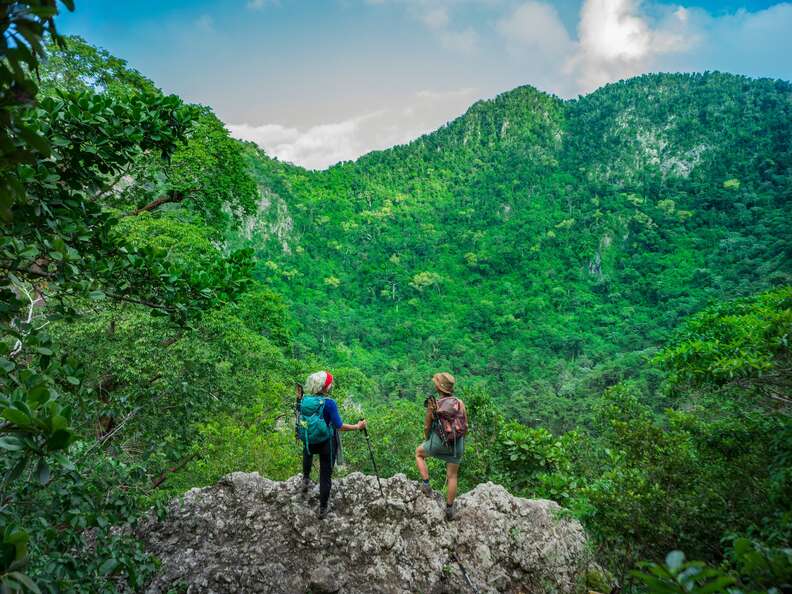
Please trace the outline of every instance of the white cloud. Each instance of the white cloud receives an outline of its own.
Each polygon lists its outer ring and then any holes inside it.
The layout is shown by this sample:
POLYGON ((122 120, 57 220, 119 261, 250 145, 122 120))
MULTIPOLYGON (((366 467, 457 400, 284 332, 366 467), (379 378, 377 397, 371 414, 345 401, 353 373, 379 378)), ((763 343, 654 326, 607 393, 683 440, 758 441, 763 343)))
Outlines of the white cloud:
POLYGON ((361 125, 379 114, 369 114, 339 122, 319 125, 303 130, 275 124, 267 124, 259 126, 252 126, 245 124, 228 126, 232 135, 239 138, 252 141, 260 146, 270 155, 284 161, 298 164, 310 169, 321 169, 338 162, 355 158, 368 149, 363 143, 360 132, 361 125))
MULTIPOLYGON (((764 10, 714 16, 700 8, 663 4, 644 4, 637 0, 583 0, 576 35, 566 28, 553 2, 539 0, 525 0, 493 20, 494 28, 510 51, 492 55, 518 73, 515 79, 567 97, 590 91, 606 83, 650 71, 682 71, 718 69, 755 75, 791 77, 787 56, 792 54, 792 3, 779 4, 764 10)), ((339 161, 354 159, 367 152, 407 142, 464 112, 479 96, 500 91, 489 85, 482 91, 469 87, 454 89, 427 88, 405 96, 384 98, 379 111, 369 112, 359 106, 362 115, 306 127, 273 124, 228 126, 235 136, 257 142, 268 154, 309 168, 324 168, 339 161)), ((474 29, 453 30, 458 5, 450 0, 439 0, 432 4, 419 0, 403 0, 414 18, 443 45, 457 52, 486 51, 495 47, 493 43, 480 47, 481 38, 474 29)), ((480 77, 466 79, 482 85, 480 77)))
POLYGON ((255 142, 270 156, 311 169, 322 169, 340 161, 351 160, 371 151, 381 149, 408 142, 439 127, 451 118, 459 115, 470 105, 476 94, 476 89, 465 88, 452 90, 423 90, 416 93, 398 108, 390 108, 332 123, 318 125, 303 129, 275 124, 265 124, 257 126, 245 124, 227 126, 232 135, 238 138, 255 142))
POLYGON ((565 95, 589 92, 606 83, 636 75, 660 67, 666 57, 687 53, 700 42, 700 33, 692 26, 689 11, 683 7, 654 5, 659 17, 651 21, 642 10, 641 0, 584 0, 580 13, 576 40, 570 36, 552 4, 536 0, 531 0, 522 4, 510 15, 497 23, 497 31, 509 42, 512 52, 526 52, 532 57, 538 53, 545 67, 534 69, 542 72, 545 80, 551 81, 551 90, 565 95))
POLYGON ((543 54, 565 57, 571 53, 574 45, 554 6, 543 2, 535 1, 529 1, 519 6, 508 16, 498 21, 496 25, 497 30, 519 50, 537 51, 543 54))
POLYGON ((792 79, 789 57, 792 53, 792 3, 787 2, 774 5, 764 10, 753 12, 740 10, 732 14, 715 17, 699 9, 689 9, 686 14, 691 27, 698 32, 700 39, 695 51, 671 65, 673 69, 698 70, 720 70, 745 73, 755 76, 778 77, 792 79))
POLYGON ((641 59, 648 53, 652 35, 647 22, 636 14, 636 4, 634 0, 586 0, 582 8, 579 29, 581 49, 595 58, 607 61, 641 59))
POLYGON ((365 0, 368 5, 383 5, 387 3, 402 5, 409 14, 435 35, 440 45, 446 49, 456 53, 469 54, 478 52, 480 35, 470 26, 460 28, 453 25, 452 20, 451 9, 464 4, 488 4, 496 0, 365 0))
POLYGON ((568 71, 576 77, 581 92, 588 92, 608 82, 632 76, 647 71, 656 65, 657 58, 665 54, 681 53, 687 51, 696 43, 697 37, 688 27, 688 14, 686 10, 676 9, 653 27, 640 11, 640 2, 636 0, 585 0, 581 13, 578 29, 579 40, 577 50, 568 63, 568 71))
POLYGON ((456 98, 465 97, 470 97, 478 90, 473 87, 466 87, 464 88, 447 91, 436 91, 427 89, 416 92, 415 96, 420 99, 427 99, 435 101, 445 101, 456 98))
POLYGON ((436 6, 423 13, 420 18, 426 26, 432 29, 444 29, 448 24, 449 20, 448 9, 444 6, 436 6))
POLYGON ((439 32, 439 39, 442 46, 452 51, 465 54, 470 54, 475 52, 478 48, 478 34, 471 28, 469 27, 460 31, 445 30, 439 32))
POLYGON ((552 3, 540 0, 528 0, 496 23, 496 30, 506 41, 511 55, 521 56, 529 83, 537 84, 546 90, 568 96, 591 92, 603 84, 653 71, 721 70, 758 76, 791 76, 787 55, 792 55, 792 3, 786 1, 752 13, 743 9, 734 13, 715 16, 702 9, 658 2, 651 3, 638 0, 582 0, 576 39, 569 35, 552 3))

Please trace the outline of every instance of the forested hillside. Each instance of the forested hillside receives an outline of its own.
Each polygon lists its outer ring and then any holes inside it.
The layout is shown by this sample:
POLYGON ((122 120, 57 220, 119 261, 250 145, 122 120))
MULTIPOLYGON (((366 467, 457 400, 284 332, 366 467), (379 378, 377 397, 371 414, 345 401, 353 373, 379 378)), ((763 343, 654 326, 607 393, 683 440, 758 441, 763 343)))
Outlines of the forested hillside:
MULTIPOLYGON (((789 282, 792 274, 792 177, 792 85, 711 72, 703 75, 650 75, 611 85, 575 101, 563 102, 526 86, 473 106, 465 115, 415 142, 314 173, 279 164, 250 148, 250 159, 265 190, 263 221, 249 237, 256 250, 258 276, 284 294, 301 323, 297 343, 337 364, 358 366, 375 376, 385 394, 411 398, 424 388, 433 368, 452 368, 469 383, 483 383, 507 403, 511 415, 560 430, 573 428, 586 416, 589 398, 622 379, 637 375, 641 360, 663 343, 682 319, 716 300, 747 295, 789 282)), ((648 376, 642 378, 653 392, 657 382, 648 376)))
MULTIPOLYGON (((792 327, 792 84, 723 74, 655 75, 624 81, 567 103, 526 86, 472 106, 464 116, 411 143, 317 172, 272 160, 251 144, 233 140, 212 110, 166 94, 123 61, 78 38, 57 38, 55 0, 29 0, 1 19, 5 43, 0 69, 0 219, 0 583, 6 591, 79 592, 141 591, 159 565, 123 527, 191 487, 209 485, 231 471, 254 471, 277 481, 299 473, 300 449, 293 435, 293 384, 315 369, 332 369, 343 419, 367 418, 381 473, 417 478, 412 454, 421 437, 422 403, 435 370, 455 373, 472 427, 460 477, 461 490, 492 480, 520 496, 553 498, 583 522, 593 544, 588 589, 667 592, 786 591, 792 581, 792 355, 789 338, 792 327), (689 563, 676 549, 710 565, 689 563)), ((373 472, 365 442, 356 434, 345 438, 346 471, 373 472)))

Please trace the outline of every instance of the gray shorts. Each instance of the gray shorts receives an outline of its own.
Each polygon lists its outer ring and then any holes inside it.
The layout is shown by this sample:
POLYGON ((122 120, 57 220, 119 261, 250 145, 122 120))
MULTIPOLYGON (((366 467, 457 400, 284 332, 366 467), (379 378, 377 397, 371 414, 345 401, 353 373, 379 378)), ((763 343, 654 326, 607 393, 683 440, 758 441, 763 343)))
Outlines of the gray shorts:
POLYGON ((431 431, 430 438, 423 442, 422 446, 427 456, 437 458, 447 463, 456 464, 460 464, 464 453, 464 437, 459 437, 454 444, 445 445, 435 431, 431 431))

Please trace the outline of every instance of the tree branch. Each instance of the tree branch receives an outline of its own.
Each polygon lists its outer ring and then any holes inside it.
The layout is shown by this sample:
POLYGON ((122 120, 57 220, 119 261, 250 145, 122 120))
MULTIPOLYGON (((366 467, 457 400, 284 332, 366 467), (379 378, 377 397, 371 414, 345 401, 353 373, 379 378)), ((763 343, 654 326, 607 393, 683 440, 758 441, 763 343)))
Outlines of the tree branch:
POLYGON ((13 272, 18 273, 22 275, 30 275, 42 278, 46 278, 48 279, 53 278, 54 274, 46 272, 42 270, 38 270, 32 267, 26 269, 2 265, 2 268, 9 272, 13 272))
POLYGON ((166 195, 158 198, 143 207, 137 209, 130 214, 134 215, 138 215, 144 212, 151 211, 166 203, 178 203, 184 200, 185 196, 181 193, 174 191, 166 195))
POLYGON ((183 468, 197 457, 198 453, 196 452, 187 457, 176 465, 163 471, 152 483, 151 491, 160 487, 166 480, 168 475, 177 472, 183 468))
MULTIPOLYGON (((24 286, 20 285, 14 284, 15 288, 23 293, 28 300, 29 303, 27 316, 24 322, 25 325, 29 325, 32 321, 35 308, 38 303, 43 301, 43 297, 34 290, 37 294, 36 298, 34 300, 30 293, 24 286)), ((22 350, 23 346, 22 339, 17 339, 15 345, 11 351, 9 356, 12 358, 19 354, 22 350)), ((17 327, 16 320, 12 324, 17 327)))

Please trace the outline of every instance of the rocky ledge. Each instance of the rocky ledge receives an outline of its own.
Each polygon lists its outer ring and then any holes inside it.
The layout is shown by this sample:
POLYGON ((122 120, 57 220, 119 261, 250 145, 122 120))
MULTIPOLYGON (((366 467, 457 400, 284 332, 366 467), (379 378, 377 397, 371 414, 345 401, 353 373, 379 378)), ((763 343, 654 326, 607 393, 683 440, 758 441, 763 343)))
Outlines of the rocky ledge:
POLYGON ((585 534, 579 522, 567 516, 554 501, 515 498, 502 487, 489 482, 457 498, 457 519, 446 523, 442 497, 422 495, 416 482, 399 475, 381 481, 388 501, 381 498, 375 477, 355 473, 334 482, 330 511, 324 522, 317 519, 318 493, 301 494, 299 476, 284 482, 269 481, 255 473, 231 473, 212 487, 191 490, 170 505, 163 520, 150 513, 136 528, 137 535, 162 562, 159 573, 145 591, 153 594, 174 591, 194 593, 258 592, 311 593, 461 593, 465 592, 566 593, 582 591, 588 560, 585 534))

